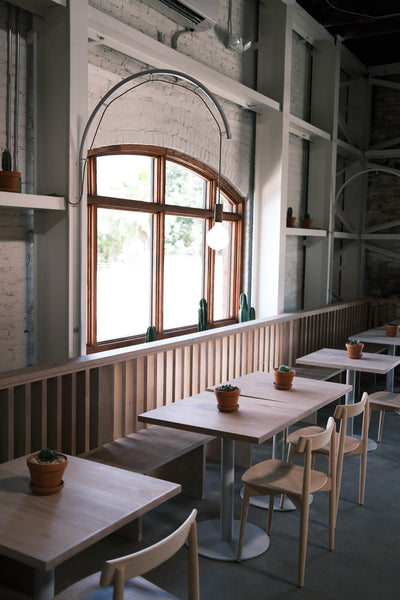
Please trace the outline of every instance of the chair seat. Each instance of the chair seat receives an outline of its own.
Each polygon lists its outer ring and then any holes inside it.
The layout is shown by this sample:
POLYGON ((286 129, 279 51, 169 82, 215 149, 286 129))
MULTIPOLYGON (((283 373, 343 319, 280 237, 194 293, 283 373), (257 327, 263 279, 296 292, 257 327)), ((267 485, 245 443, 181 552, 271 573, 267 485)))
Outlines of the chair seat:
MULTIPOLYGON (((323 428, 316 426, 310 426, 308 427, 302 428, 295 431, 290 434, 287 439, 288 443, 295 445, 297 444, 300 437, 312 435, 323 431, 323 428)), ((354 437, 345 435, 344 440, 344 453, 347 454, 351 453, 357 449, 360 444, 360 440, 354 437)), ((319 449, 318 448, 318 453, 329 454, 329 444, 324 447, 319 449)), ((337 437, 339 435, 336 433, 337 437)))
MULTIPOLYGON (((274 494, 286 493, 289 495, 301 495, 302 491, 304 470, 301 466, 274 459, 270 459, 257 464, 248 469, 242 476, 242 481, 253 489, 268 494, 274 494)), ((311 470, 310 477, 310 494, 322 489, 328 479, 327 474, 315 470, 311 470)))
MULTIPOLYGON (((100 576, 100 571, 83 579, 62 591, 54 597, 54 600, 112 600, 113 596, 113 588, 109 587, 103 588, 99 586, 100 576)), ((126 581, 124 589, 124 600, 179 600, 176 596, 170 594, 142 577, 137 577, 132 580, 126 581)))
POLYGON ((386 391, 379 391, 369 395, 370 401, 370 406, 371 410, 381 410, 392 411, 396 412, 400 414, 400 394, 398 394, 386 391))

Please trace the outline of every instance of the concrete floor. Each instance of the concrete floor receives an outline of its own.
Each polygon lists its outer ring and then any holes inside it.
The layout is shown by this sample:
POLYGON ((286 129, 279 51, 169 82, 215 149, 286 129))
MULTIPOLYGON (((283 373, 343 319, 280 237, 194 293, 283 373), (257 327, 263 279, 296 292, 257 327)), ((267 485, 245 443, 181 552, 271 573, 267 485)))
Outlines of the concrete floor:
MULTIPOLYGON (((264 599, 350 600, 381 598, 396 600, 400 597, 400 571, 399 566, 400 544, 400 417, 393 413, 386 413, 383 440, 376 450, 368 453, 367 480, 364 506, 358 504, 358 475, 359 457, 345 456, 341 495, 336 530, 335 551, 328 551, 328 494, 322 493, 316 494, 310 509, 309 531, 305 583, 304 589, 297 588, 297 571, 299 516, 297 512, 274 512, 270 547, 262 556, 239 563, 217 561, 199 557, 201 600, 264 599)), ((218 517, 220 463, 209 461, 207 465, 207 483, 206 498, 201 501, 192 501, 179 496, 144 516, 142 542, 130 542, 116 535, 112 536, 59 567, 56 572, 56 587, 63 588, 67 583, 100 569, 104 559, 123 555, 148 545, 165 536, 184 520, 194 506, 199 509, 198 521, 218 517)), ((151 572, 148 578, 181 598, 187 598, 186 575, 186 550, 182 549, 171 561, 151 572)), ((250 506, 248 521, 266 528, 267 514, 265 510, 250 506)), ((243 469, 236 469, 235 518, 240 518, 241 501, 239 492, 241 487, 240 476, 243 469)), ((271 443, 254 449, 255 460, 262 460, 271 456, 271 443)), ((370 437, 376 439, 378 413, 374 413, 371 420, 370 437)), ((318 418, 324 425, 329 414, 328 408, 318 418)))

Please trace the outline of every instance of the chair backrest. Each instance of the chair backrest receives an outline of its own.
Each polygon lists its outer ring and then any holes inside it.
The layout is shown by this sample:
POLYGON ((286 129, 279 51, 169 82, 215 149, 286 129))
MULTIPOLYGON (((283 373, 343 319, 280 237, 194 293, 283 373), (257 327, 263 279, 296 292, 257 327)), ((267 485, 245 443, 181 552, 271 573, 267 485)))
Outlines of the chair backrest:
POLYGON ((325 430, 321 432, 314 434, 300 437, 297 444, 297 452, 305 454, 304 464, 303 487, 303 496, 309 493, 310 472, 312 467, 312 452, 324 447, 329 447, 329 470, 327 478, 330 482, 331 489, 335 492, 336 486, 336 435, 332 435, 335 431, 335 422, 333 417, 329 417, 325 430))
POLYGON ((114 600, 123 600, 123 589, 125 581, 144 574, 172 557, 187 541, 188 544, 189 600, 199 600, 199 582, 197 537, 196 522, 197 510, 194 509, 184 523, 170 535, 149 547, 129 555, 120 558, 107 561, 103 567, 99 584, 104 587, 114 585, 114 600))
POLYGON ((355 417, 363 413, 363 417, 361 437, 361 444, 368 444, 368 433, 370 416, 369 399, 367 392, 364 392, 360 401, 356 403, 344 405, 338 405, 335 410, 334 417, 341 420, 339 432, 339 447, 340 447, 342 439, 345 435, 346 423, 347 419, 355 417))

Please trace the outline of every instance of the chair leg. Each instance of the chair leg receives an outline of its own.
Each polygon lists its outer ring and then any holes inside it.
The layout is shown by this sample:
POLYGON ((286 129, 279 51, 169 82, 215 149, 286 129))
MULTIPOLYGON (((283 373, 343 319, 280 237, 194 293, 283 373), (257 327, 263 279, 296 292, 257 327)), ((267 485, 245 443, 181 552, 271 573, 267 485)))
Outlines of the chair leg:
POLYGON ((335 532, 336 519, 337 503, 337 496, 332 489, 329 493, 329 550, 334 550, 335 532))
POLYGON ((380 443, 382 438, 383 425, 384 417, 384 410, 380 411, 379 421, 378 430, 377 443, 380 443))
POLYGON ((300 528, 299 553, 298 576, 298 586, 303 588, 304 584, 304 580, 305 568, 307 545, 308 530, 309 508, 309 497, 307 494, 302 500, 300 528))
POLYGON ((274 510, 274 500, 275 496, 272 494, 270 494, 269 499, 268 519, 267 532, 269 536, 271 532, 272 523, 272 519, 274 510))
MULTIPOLYGON (((292 463, 294 454, 295 454, 295 446, 289 442, 288 445, 288 449, 286 462, 288 463, 292 463)), ((280 508, 283 509, 286 496, 285 494, 281 494, 280 501, 280 508)))
POLYGON ((336 522, 338 510, 339 498, 340 496, 341 482, 343 466, 343 454, 338 456, 337 462, 336 481, 336 499, 335 518, 335 522, 336 522))
POLYGON ((241 561, 241 557, 243 545, 244 536, 248 513, 249 503, 249 498, 248 489, 245 484, 243 499, 242 504, 241 516, 241 520, 238 544, 237 555, 236 559, 238 563, 241 561))
POLYGON ((360 476, 359 487, 359 505, 363 505, 364 501, 365 489, 366 476, 367 458, 367 448, 364 448, 362 453, 360 456, 360 473, 359 478, 360 476))

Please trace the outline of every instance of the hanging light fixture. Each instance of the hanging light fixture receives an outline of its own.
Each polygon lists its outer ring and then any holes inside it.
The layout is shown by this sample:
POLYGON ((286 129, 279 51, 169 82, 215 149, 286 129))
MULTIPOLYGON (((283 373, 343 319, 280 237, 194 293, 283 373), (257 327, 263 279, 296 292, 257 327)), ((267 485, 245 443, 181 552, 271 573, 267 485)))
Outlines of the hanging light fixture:
POLYGON ((216 251, 221 250, 226 247, 229 241, 229 234, 223 224, 223 204, 221 200, 220 188, 221 170, 222 148, 222 134, 220 130, 219 158, 216 197, 216 202, 214 208, 214 226, 207 232, 206 240, 209 247, 216 251))

